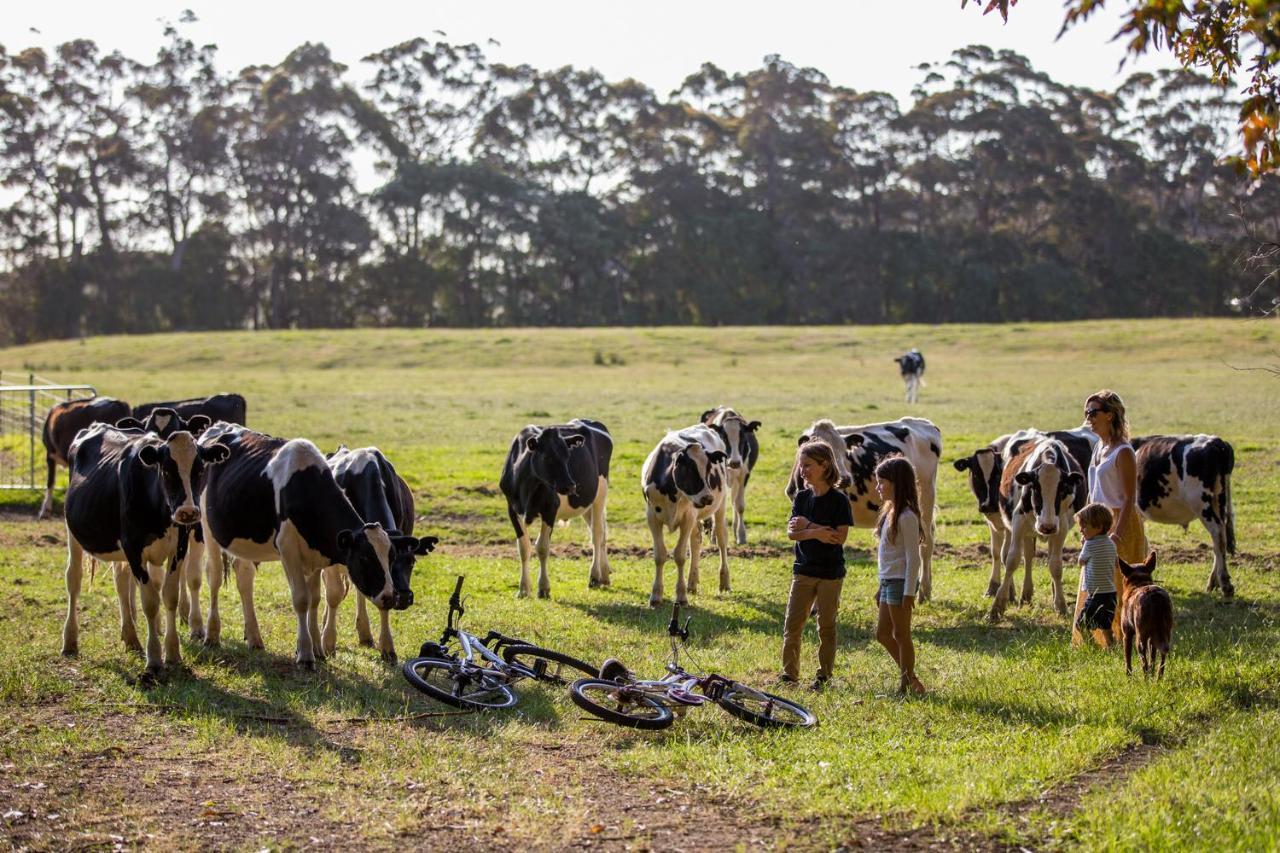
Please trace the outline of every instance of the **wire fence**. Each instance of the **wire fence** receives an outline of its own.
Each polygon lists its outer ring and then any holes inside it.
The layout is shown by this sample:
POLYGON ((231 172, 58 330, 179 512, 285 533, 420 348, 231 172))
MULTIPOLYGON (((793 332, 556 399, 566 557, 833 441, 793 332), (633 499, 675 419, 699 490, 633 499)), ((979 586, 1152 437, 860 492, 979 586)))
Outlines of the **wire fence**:
POLYGON ((66 400, 96 396, 96 391, 92 386, 81 384, 61 384, 32 372, 0 371, 0 489, 44 489, 45 454, 40 436, 46 416, 53 405, 66 400))

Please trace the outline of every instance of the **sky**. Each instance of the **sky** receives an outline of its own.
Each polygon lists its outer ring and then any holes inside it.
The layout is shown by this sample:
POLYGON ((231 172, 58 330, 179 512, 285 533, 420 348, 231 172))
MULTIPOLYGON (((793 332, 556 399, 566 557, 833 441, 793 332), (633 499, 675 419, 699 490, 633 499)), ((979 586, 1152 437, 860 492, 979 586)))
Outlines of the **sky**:
POLYGON ((60 0, 46 3, 13 3, 0 19, 0 43, 10 52, 30 46, 50 47, 73 38, 88 38, 137 60, 150 61, 162 41, 162 20, 176 21, 184 8, 193 10, 199 21, 183 28, 196 43, 217 43, 222 65, 229 72, 252 64, 275 63, 304 41, 323 42, 358 78, 361 57, 408 39, 443 32, 449 41, 481 43, 489 60, 547 69, 567 65, 596 68, 612 81, 632 77, 666 95, 707 60, 730 72, 758 68, 763 57, 774 52, 793 64, 818 68, 835 83, 861 91, 886 90, 906 106, 921 62, 945 60, 953 49, 976 43, 1017 50, 1059 82, 1113 90, 1131 72, 1173 66, 1172 56, 1162 52, 1131 61, 1121 73, 1116 70, 1124 49, 1111 39, 1119 25, 1120 1, 1055 42, 1063 14, 1060 0, 1021 0, 1005 25, 997 13, 981 15, 979 0, 960 10, 960 0, 694 0, 629 3, 577 0, 469 0, 361 0, 346 2, 275 0, 189 0, 185 2, 60 0))

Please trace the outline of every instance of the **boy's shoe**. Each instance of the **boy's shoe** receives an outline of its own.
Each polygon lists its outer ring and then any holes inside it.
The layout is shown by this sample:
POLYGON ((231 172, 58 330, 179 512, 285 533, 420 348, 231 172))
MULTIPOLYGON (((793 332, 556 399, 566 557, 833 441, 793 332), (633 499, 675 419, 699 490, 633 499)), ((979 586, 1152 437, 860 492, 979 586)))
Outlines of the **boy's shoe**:
POLYGON ((815 677, 815 679, 810 686, 810 689, 816 692, 819 692, 826 688, 831 678, 820 674, 815 677))
POLYGON ((773 684, 776 686, 793 686, 798 684, 798 679, 791 676, 785 673, 781 673, 775 677, 773 684))

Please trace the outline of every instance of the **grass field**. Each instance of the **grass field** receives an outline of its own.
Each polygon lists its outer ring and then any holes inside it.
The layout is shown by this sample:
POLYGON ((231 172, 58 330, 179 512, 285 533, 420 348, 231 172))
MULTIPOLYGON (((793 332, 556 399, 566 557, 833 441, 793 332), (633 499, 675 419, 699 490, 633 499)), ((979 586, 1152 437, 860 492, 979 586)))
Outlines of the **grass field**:
MULTIPOLYGON (((645 606, 654 574, 638 473, 656 439, 722 402, 761 422, 762 455, 748 491, 749 546, 730 550, 734 592, 721 596, 707 582, 692 604, 694 660, 729 675, 764 683, 779 670, 780 630, 790 571, 784 490, 797 435, 817 417, 862 424, 912 414, 932 419, 944 433, 933 601, 918 609, 916 641, 927 698, 900 701, 891 660, 872 640, 874 565, 869 532, 851 533, 835 688, 794 694, 822 719, 813 732, 760 732, 713 709, 696 709, 662 734, 634 733, 584 719, 566 695, 524 684, 515 710, 488 715, 447 715, 354 639, 352 602, 343 605, 338 654, 311 674, 292 667, 294 622, 280 568, 264 565, 256 588, 266 652, 245 649, 234 583, 223 587, 223 646, 208 650, 183 638, 184 667, 151 688, 136 683, 142 660, 121 647, 111 577, 101 577, 83 593, 80 658, 60 658, 65 530, 59 521, 34 522, 38 493, 0 493, 0 809, 10 844, 20 847, 136 846, 250 848, 348 844, 371 847, 690 847, 870 845, 1119 849, 1273 849, 1280 834, 1280 588, 1277 501, 1280 496, 1280 379, 1267 372, 1232 369, 1276 362, 1280 324, 1225 319, 995 326, 707 329, 279 332, 94 339, 0 350, 0 367, 82 383, 134 403, 234 390, 248 398, 250 425, 271 434, 381 447, 415 490, 419 532, 441 535, 440 549, 417 564, 415 606, 392 620, 401 656, 439 633, 454 575, 467 575, 469 628, 519 634, 594 662, 613 655, 646 674, 661 672, 668 612, 645 606), (1043 560, 1036 565, 1036 603, 986 624, 987 530, 951 461, 1008 430, 1078 425, 1084 396, 1106 385, 1125 397, 1135 432, 1210 432, 1229 439, 1238 453, 1233 485, 1239 554, 1230 561, 1238 596, 1230 603, 1203 591, 1212 558, 1203 530, 1147 526, 1176 609, 1174 649, 1164 683, 1124 678, 1122 654, 1070 650, 1068 621, 1052 612, 1043 560), (518 560, 496 479, 511 438, 522 425, 581 416, 604 420, 615 439, 609 511, 613 587, 587 590, 588 535, 581 521, 555 532, 551 600, 517 600, 518 560), (930 359, 921 401, 908 410, 892 358, 914 344, 930 359)), ((817 666, 812 627, 804 648, 805 675, 817 666)))

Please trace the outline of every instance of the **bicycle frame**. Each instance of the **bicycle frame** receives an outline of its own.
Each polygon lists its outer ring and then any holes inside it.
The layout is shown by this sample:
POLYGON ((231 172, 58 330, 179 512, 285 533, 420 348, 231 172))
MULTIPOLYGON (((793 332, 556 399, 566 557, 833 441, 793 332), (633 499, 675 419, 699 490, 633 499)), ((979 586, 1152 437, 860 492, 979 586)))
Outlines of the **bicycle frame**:
POLYGON ((450 598, 447 625, 441 636, 439 644, 442 655, 455 658, 462 671, 481 669, 501 675, 509 681, 522 677, 533 677, 533 673, 518 664, 510 663, 502 659, 498 652, 504 645, 511 645, 523 642, 515 638, 509 637, 491 629, 486 636, 481 638, 457 627, 466 611, 459 597, 464 578, 459 577, 454 591, 450 598), (446 650, 451 639, 456 639, 461 653, 449 656, 446 650), (482 663, 490 664, 486 668, 482 663))

